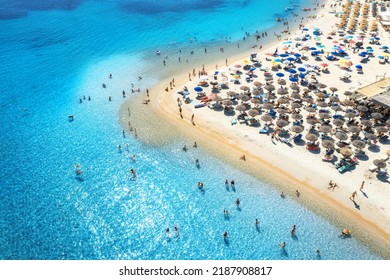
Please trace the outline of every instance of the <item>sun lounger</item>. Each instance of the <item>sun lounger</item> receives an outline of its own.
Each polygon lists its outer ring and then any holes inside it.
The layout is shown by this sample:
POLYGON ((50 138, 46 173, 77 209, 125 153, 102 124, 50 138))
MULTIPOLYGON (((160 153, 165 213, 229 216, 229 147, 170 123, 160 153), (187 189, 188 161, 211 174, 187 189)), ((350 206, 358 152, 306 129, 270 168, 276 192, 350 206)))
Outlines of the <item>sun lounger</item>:
POLYGON ((269 127, 267 126, 265 126, 259 130, 259 133, 263 133, 268 134, 269 130, 269 127))
POLYGON ((378 167, 374 165, 372 165, 369 167, 369 171, 372 172, 374 172, 378 170, 378 167))
POLYGON ((235 118, 234 117, 231 121, 231 125, 233 125, 237 124, 237 119, 235 118))

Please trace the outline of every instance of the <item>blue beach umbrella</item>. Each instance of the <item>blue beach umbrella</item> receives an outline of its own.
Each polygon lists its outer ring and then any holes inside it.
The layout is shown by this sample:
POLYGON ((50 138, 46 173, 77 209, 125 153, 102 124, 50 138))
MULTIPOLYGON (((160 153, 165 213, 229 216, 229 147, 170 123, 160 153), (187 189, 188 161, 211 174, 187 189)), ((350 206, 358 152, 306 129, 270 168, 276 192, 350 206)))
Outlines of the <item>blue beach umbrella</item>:
POLYGON ((292 82, 298 82, 298 79, 294 77, 290 77, 289 80, 292 82))
POLYGON ((286 75, 282 74, 284 73, 278 72, 277 71, 276 76, 280 77, 284 77, 286 75))
POLYGON ((357 69, 362 69, 363 68, 361 64, 360 66, 359 64, 355 66, 357 69))
POLYGON ((367 55, 367 52, 363 52, 359 53, 359 56, 364 57, 367 55))
POLYGON ((304 73, 300 73, 299 76, 299 78, 304 79, 306 75, 304 73))
POLYGON ((390 48, 387 46, 382 46, 382 49, 387 50, 390 48))
POLYGON ((203 88, 199 86, 198 86, 193 89, 197 92, 202 92, 203 90, 203 88))
POLYGON ((294 57, 288 57, 287 60, 290 61, 294 61, 297 59, 294 57))
POLYGON ((310 50, 314 51, 318 49, 315 47, 310 47, 309 50, 310 50))
POLYGON ((331 53, 332 55, 336 55, 339 54, 335 51, 332 51, 331 53))
POLYGON ((287 57, 289 55, 285 53, 283 53, 278 56, 283 57, 287 57))
POLYGON ((294 74, 298 72, 294 69, 291 68, 287 71, 292 74, 294 74))
POLYGON ((318 31, 314 31, 313 34, 314 35, 318 36, 319 34, 320 36, 320 32, 318 31))
POLYGON ((378 56, 378 59, 384 59, 384 56, 378 56))
POLYGON ((334 58, 334 56, 330 56, 332 55, 328 56, 327 57, 328 60, 333 60, 334 58))
POLYGON ((380 40, 382 38, 378 37, 375 37, 375 40, 380 40))
POLYGON ((306 70, 305 68, 301 67, 300 68, 299 66, 298 71, 303 72, 307 71, 306 70))
POLYGON ((277 58, 275 58, 274 61, 277 62, 281 62, 281 59, 277 58))
POLYGON ((308 28, 304 28, 301 30, 305 31, 309 31, 309 29, 308 28))
POLYGON ((295 53, 294 56, 298 58, 300 58, 302 55, 299 53, 295 53))

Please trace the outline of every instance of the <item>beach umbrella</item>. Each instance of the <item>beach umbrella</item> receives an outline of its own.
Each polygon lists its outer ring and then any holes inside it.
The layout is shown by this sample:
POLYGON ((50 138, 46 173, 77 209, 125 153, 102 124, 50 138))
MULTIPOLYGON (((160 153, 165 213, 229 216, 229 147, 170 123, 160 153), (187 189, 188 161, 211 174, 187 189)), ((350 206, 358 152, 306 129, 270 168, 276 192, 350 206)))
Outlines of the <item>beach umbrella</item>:
POLYGON ((289 71, 288 72, 292 74, 298 73, 297 72, 295 69, 291 68, 287 70, 289 71))
POLYGON ((312 91, 311 90, 307 88, 304 88, 303 91, 304 93, 308 93, 312 91))
POLYGON ((368 108, 367 107, 362 105, 358 105, 357 108, 358 111, 363 112, 367 112, 368 110, 368 108))
POLYGON ((258 98, 251 98, 250 102, 251 100, 251 103, 255 104, 259 104, 261 100, 258 98))
POLYGON ((355 68, 359 70, 361 70, 363 68, 362 65, 355 65, 355 68))
POLYGON ((272 116, 268 114, 261 116, 261 120, 265 122, 269 122, 272 121, 272 116))
POLYGON ((317 140, 318 139, 318 135, 317 135, 313 133, 310 133, 306 135, 305 138, 310 141, 313 142, 317 140))
POLYGON ((301 108, 302 106, 302 104, 297 102, 293 102, 291 105, 291 108, 296 109, 297 108, 301 108))
POLYGON ((340 150, 340 152, 343 156, 348 157, 352 155, 353 153, 352 149, 348 147, 342 147, 340 150))
POLYGON ((212 94, 210 97, 211 100, 214 101, 219 102, 223 100, 224 99, 220 96, 216 94, 212 94))
POLYGON ((300 94, 295 92, 293 93, 289 96, 293 99, 300 100, 302 98, 300 94))
POLYGON ((259 111, 255 109, 251 109, 248 111, 248 115, 252 116, 250 117, 254 117, 258 115, 259 115, 259 111))
POLYGON ((245 94, 242 94, 238 97, 243 101, 245 102, 251 99, 250 98, 249 96, 245 94))
POLYGON ((345 91, 344 94, 345 96, 349 96, 353 94, 353 92, 349 91, 345 91))
POLYGON ((390 130, 385 126, 378 126, 376 127, 373 128, 378 132, 376 133, 386 133, 390 130))
POLYGON ((325 88, 328 86, 322 83, 319 83, 317 86, 320 88, 325 88))
POLYGON ((270 92, 269 92, 265 94, 265 98, 268 99, 276 99, 276 95, 274 93, 270 92))
POLYGON ((298 91, 300 88, 297 84, 291 84, 290 87, 291 89, 296 90, 298 91))
POLYGON ((279 88, 277 91, 278 94, 283 95, 287 94, 288 92, 286 88, 279 88))
POLYGON ((330 119, 331 117, 329 113, 324 112, 319 114, 320 118, 325 119, 330 119))
POLYGON ((305 128, 299 125, 293 125, 291 129, 291 131, 293 131, 295 133, 301 133, 304 129, 305 128))
POLYGON ((292 82, 298 82, 298 78, 294 77, 290 77, 289 80, 292 82))
POLYGON ((292 114, 291 118, 292 116, 292 119, 296 120, 300 120, 303 119, 303 115, 299 114, 292 114))
POLYGON ((216 81, 211 81, 210 84, 214 86, 219 84, 218 83, 217 81, 216 81))
POLYGON ((197 92, 202 92, 203 90, 203 88, 199 86, 198 86, 193 89, 197 92))
POLYGON ((317 102, 317 105, 324 108, 329 106, 328 103, 327 103, 323 101, 319 101, 321 102, 317 102))
POLYGON ((318 122, 316 118, 312 117, 308 118, 307 117, 306 121, 308 124, 313 125, 317 123, 318 122))
POLYGON ((247 110, 247 109, 246 105, 242 104, 238 105, 234 108, 239 111, 243 111, 247 110))
POLYGON ((242 86, 241 85, 240 90, 246 91, 249 91, 251 89, 247 86, 242 86))
POLYGON ((333 110, 336 112, 343 110, 342 109, 342 107, 340 105, 336 104, 334 105, 332 105, 331 108, 333 110))
POLYGON ((352 100, 348 100, 350 99, 342 101, 342 104, 346 106, 352 106, 356 103, 352 100))
POLYGON ((285 104, 289 103, 289 100, 285 98, 282 97, 278 99, 277 102, 281 104, 285 104))
POLYGON ((330 140, 326 140, 322 141, 322 146, 327 149, 335 147, 334 146, 334 142, 330 140))
POLYGON ((387 119, 385 123, 387 124, 385 125, 390 125, 390 119, 387 119))
POLYGON ((361 149, 365 148, 366 144, 364 141, 360 140, 356 139, 358 140, 354 140, 352 143, 352 145, 359 149, 361 149))
POLYGON ((265 105, 264 103, 262 107, 267 110, 271 110, 275 107, 270 103, 265 103, 265 105))
POLYGON ((233 91, 228 91, 226 94, 231 97, 235 97, 237 94, 237 92, 233 91))
POLYGON ((351 119, 352 118, 356 117, 355 113, 353 112, 348 112, 344 114, 344 117, 347 118, 351 119))
POLYGON ((370 120, 364 119, 366 120, 361 120, 361 124, 367 127, 372 127, 373 125, 373 124, 370 120))
POLYGON ((330 87, 329 90, 332 91, 333 94, 335 92, 339 90, 335 87, 330 87))
POLYGON ((326 63, 322 63, 321 66, 323 67, 327 67, 330 66, 326 63))
POLYGON ((299 76, 299 78, 303 79, 307 76, 303 73, 300 73, 299 76))
POLYGON ((319 129, 320 132, 329 133, 332 131, 332 127, 328 125, 321 125, 319 129))
POLYGON ((369 140, 376 140, 377 138, 377 136, 375 134, 371 133, 366 133, 365 135, 365 139, 366 138, 369 140))
POLYGON ((277 77, 284 77, 285 76, 284 73, 278 72, 275 74, 277 77))
POLYGON ((278 79, 277 82, 279 85, 286 85, 286 80, 284 79, 278 79))
POLYGON ((287 110, 283 108, 279 108, 275 110, 280 114, 286 114, 287 112, 287 110))
POLYGON ((275 90, 275 86, 274 86, 270 84, 268 85, 267 85, 263 88, 266 89, 267 91, 271 91, 275 90))
POLYGON ((288 121, 287 121, 283 119, 279 119, 278 121, 277 119, 276 125, 281 128, 286 126, 288 125, 288 121))
POLYGON ((387 165, 385 161, 380 159, 377 159, 373 161, 373 164, 379 168, 383 168, 387 166, 385 165, 387 165))
POLYGON ((340 140, 343 141, 348 139, 349 138, 347 134, 343 132, 336 132, 335 137, 340 140))
POLYGON ((341 100, 336 96, 330 96, 329 99, 331 102, 338 102, 341 100))
POLYGON ((299 66, 298 71, 303 72, 307 71, 306 70, 306 68, 300 67, 299 66))
POLYGON ((337 127, 343 126, 344 122, 342 119, 335 119, 331 122, 336 126, 339 126, 337 127))
POLYGON ((348 129, 348 131, 355 134, 360 133, 361 129, 357 126, 349 126, 348 129))
POLYGON ((383 114, 382 114, 378 112, 375 112, 371 114, 371 118, 372 116, 373 118, 378 120, 383 118, 383 114))
POLYGON ((326 95, 322 92, 317 92, 316 95, 318 98, 324 98, 325 96, 326 95))
POLYGON ((262 83, 258 81, 254 81, 254 85, 257 87, 263 86, 262 85, 262 83))
POLYGON ((234 104, 232 100, 228 99, 223 99, 222 102, 223 105, 226 106, 230 106, 234 104))
POLYGON ((317 110, 312 107, 307 106, 306 105, 305 110, 310 113, 317 112, 315 111, 317 110))

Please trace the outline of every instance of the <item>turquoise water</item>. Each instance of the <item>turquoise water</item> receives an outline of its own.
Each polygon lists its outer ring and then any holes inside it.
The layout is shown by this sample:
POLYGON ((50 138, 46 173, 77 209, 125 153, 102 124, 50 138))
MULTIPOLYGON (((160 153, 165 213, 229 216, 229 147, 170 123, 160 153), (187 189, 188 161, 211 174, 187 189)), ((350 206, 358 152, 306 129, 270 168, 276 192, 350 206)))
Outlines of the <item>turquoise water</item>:
POLYGON ((380 259, 355 238, 343 239, 336 238, 341 230, 289 198, 282 199, 273 187, 239 171, 206 154, 201 147, 184 152, 179 148, 186 143, 184 139, 179 139, 167 146, 160 148, 146 146, 130 135, 123 136, 117 114, 123 100, 121 92, 125 89, 131 99, 130 89, 131 83, 143 89, 159 80, 161 60, 153 54, 157 49, 169 55, 168 64, 178 55, 178 49, 183 49, 183 57, 193 59, 188 52, 201 46, 228 45, 243 37, 243 32, 263 31, 275 25, 275 11, 282 17, 290 15, 284 9, 293 4, 310 5, 299 1, 222 1, 151 1, 18 1, 0 0, 0 74, 1 94, 0 105, 2 116, 0 120, 0 259, 317 259, 315 249, 321 249, 321 259, 380 259), (80 162, 84 173, 82 178, 75 177, 74 166, 80 162), (236 180, 236 189, 226 188, 224 182, 226 178, 236 180), (291 224, 297 224, 297 238, 290 237, 291 224), (129 168, 137 169, 137 179, 131 179, 129 168), (203 192, 196 187, 200 177, 204 184, 203 192), (225 242, 222 238, 223 231, 229 231, 229 240, 225 242), (281 240, 287 243, 286 250, 281 250, 278 244, 281 240), (194 163, 195 158, 201 158, 201 165, 198 169, 194 163), (241 201, 241 208, 237 209, 234 202, 239 197, 241 201), (181 230, 177 237, 173 229, 176 224, 181 230), (229 209, 229 218, 224 218, 223 209, 229 209), (67 115, 75 115, 75 122, 69 122, 67 115), (257 229, 253 222, 257 217, 261 222, 257 229), (168 226, 172 230, 169 238, 165 231, 168 226), (79 103, 83 95, 92 98, 79 103), (120 143, 124 149, 120 152, 116 149, 120 143), (113 73, 113 79, 108 79, 108 73, 113 73), (135 163, 131 158, 132 153, 136 155, 135 163), (136 78, 140 75, 145 77, 140 81, 136 78), (129 152, 124 148, 127 143, 129 152))

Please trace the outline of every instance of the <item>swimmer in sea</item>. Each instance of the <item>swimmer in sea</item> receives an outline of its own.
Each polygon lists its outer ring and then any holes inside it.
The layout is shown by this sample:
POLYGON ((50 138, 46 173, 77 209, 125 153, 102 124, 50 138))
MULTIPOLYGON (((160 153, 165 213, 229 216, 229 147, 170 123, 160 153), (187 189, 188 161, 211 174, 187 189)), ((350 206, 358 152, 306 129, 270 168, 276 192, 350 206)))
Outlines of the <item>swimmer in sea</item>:
POLYGON ((185 144, 183 147, 183 151, 185 151, 186 153, 187 149, 186 145, 185 144))
POLYGON ((281 242, 279 245, 280 247, 284 249, 286 245, 286 243, 285 242, 281 242))
POLYGON ((240 205, 240 200, 241 199, 237 198, 236 203, 237 207, 241 206, 240 205))
POLYGON ((296 226, 294 223, 291 229, 291 234, 292 236, 295 235, 296 226))
POLYGON ((226 239, 228 238, 228 233, 226 230, 223 234, 223 238, 226 239))

